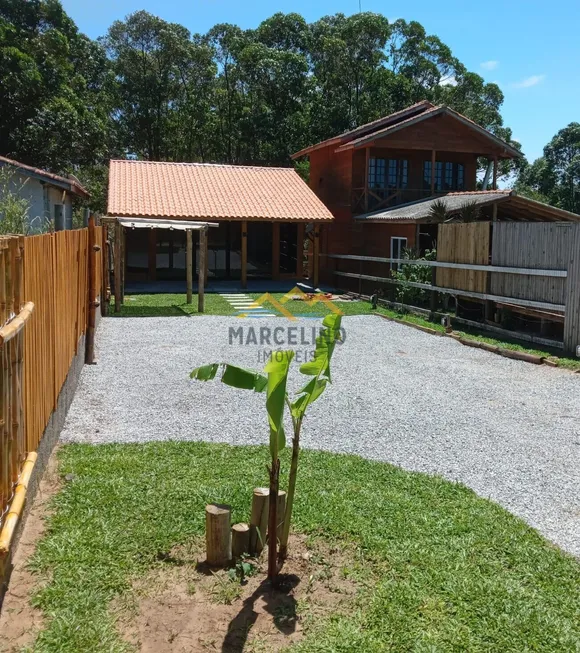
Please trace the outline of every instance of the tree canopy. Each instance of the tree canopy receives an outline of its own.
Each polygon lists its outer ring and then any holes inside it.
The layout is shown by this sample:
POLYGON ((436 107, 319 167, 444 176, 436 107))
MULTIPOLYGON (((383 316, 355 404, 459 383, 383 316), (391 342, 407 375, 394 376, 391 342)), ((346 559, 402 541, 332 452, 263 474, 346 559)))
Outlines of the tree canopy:
POLYGON ((519 176, 516 186, 516 190, 534 199, 545 202, 569 211, 580 214, 580 123, 574 121, 558 132, 544 148, 544 154, 530 165, 525 165, 519 176))
POLYGON ((57 172, 75 172, 95 195, 97 208, 103 209, 107 160, 113 156, 135 156, 142 159, 274 165, 290 165, 290 153, 423 99, 449 105, 509 142, 512 131, 502 123, 503 94, 498 86, 469 71, 437 36, 428 34, 418 21, 391 21, 379 14, 367 12, 347 17, 339 13, 308 23, 298 13, 276 14, 253 29, 245 30, 231 24, 217 24, 205 34, 192 34, 186 27, 163 20, 142 10, 112 24, 106 35, 94 42, 80 33, 57 0, 0 0, 0 153, 57 172))

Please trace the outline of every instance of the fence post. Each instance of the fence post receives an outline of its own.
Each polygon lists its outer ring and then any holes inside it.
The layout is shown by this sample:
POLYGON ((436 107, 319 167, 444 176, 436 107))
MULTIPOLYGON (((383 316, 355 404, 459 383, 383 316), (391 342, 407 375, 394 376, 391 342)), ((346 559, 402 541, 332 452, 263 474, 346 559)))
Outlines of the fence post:
POLYGON ((95 217, 91 214, 88 220, 88 304, 85 362, 85 364, 94 364, 94 343, 96 319, 96 255, 97 251, 96 246, 95 217))
POLYGON ((577 348, 580 344, 580 225, 576 224, 572 236, 571 252, 567 272, 565 299, 564 348, 567 353, 575 355, 577 348))
POLYGON ((121 306, 121 248, 122 228, 121 223, 117 220, 115 223, 115 231, 114 235, 115 239, 114 246, 114 260, 115 304, 115 313, 119 313, 121 306))

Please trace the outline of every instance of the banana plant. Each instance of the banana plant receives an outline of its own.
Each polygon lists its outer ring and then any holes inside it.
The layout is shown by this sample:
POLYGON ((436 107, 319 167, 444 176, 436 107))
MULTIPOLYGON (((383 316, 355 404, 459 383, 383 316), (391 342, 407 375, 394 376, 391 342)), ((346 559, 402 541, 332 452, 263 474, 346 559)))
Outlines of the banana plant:
POLYGON ((302 364, 299 372, 313 378, 297 393, 297 397, 291 402, 287 396, 286 400, 292 419, 294 435, 293 439, 292 454, 284 522, 281 535, 279 556, 282 561, 287 557, 288 543, 296 485, 300 444, 300 436, 302 424, 308 407, 318 399, 331 381, 330 363, 336 344, 341 338, 341 314, 328 314, 323 321, 323 328, 316 340, 316 346, 313 361, 302 364))
POLYGON ((318 399, 331 381, 330 363, 336 344, 341 338, 341 315, 331 314, 324 318, 322 328, 317 338, 313 360, 300 366, 300 373, 312 377, 297 393, 293 401, 287 393, 287 378, 290 364, 294 356, 294 351, 281 351, 273 352, 262 373, 224 363, 215 363, 198 367, 190 373, 191 378, 203 381, 213 380, 221 368, 221 381, 229 386, 266 393, 266 405, 270 434, 270 450, 271 464, 269 468, 270 484, 268 531, 268 578, 274 582, 277 574, 277 541, 275 536, 278 524, 277 511, 280 465, 279 454, 286 444, 284 429, 284 414, 286 405, 291 415, 293 427, 293 445, 285 514, 280 541, 279 558, 281 562, 286 559, 297 477, 301 427, 308 407, 318 399))
POLYGON ((237 388, 251 390, 255 392, 266 392, 266 405, 270 434, 269 438, 271 462, 269 469, 270 485, 268 530, 270 534, 268 542, 268 578, 274 583, 277 573, 277 542, 276 538, 277 522, 277 503, 280 466, 279 453, 285 446, 285 437, 283 424, 285 405, 287 398, 286 386, 289 367, 294 355, 294 351, 279 351, 273 353, 264 370, 265 375, 258 372, 224 363, 214 363, 196 368, 190 374, 191 378, 203 381, 213 380, 221 368, 221 381, 227 385, 237 388))

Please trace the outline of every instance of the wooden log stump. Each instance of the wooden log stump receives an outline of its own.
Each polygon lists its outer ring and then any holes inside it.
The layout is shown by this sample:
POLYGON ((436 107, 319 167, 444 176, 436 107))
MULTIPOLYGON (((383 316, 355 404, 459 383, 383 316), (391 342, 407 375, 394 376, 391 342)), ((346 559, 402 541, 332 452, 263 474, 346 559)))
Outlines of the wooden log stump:
POLYGON ((286 504, 286 492, 281 490, 278 491, 277 512, 277 539, 280 540, 281 538, 285 516, 286 504))
POLYGON ((206 546, 207 562, 210 566, 221 567, 227 566, 231 560, 231 507, 227 505, 215 504, 210 504, 206 506, 206 546))
POLYGON ((250 553, 253 555, 259 555, 264 547, 266 538, 268 520, 269 504, 269 488, 256 488, 253 493, 250 526, 250 553))
POLYGON ((231 532, 232 542, 232 556, 234 560, 239 559, 242 555, 250 553, 250 528, 248 524, 244 523, 239 523, 232 526, 231 532))

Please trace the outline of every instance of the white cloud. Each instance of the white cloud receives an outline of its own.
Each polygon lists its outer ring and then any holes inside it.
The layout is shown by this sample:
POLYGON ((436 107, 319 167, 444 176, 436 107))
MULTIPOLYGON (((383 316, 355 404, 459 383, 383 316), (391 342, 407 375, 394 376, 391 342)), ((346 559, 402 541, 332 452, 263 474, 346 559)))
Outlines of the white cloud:
POLYGON ((449 76, 441 79, 439 83, 440 86, 457 86, 458 83, 456 79, 453 75, 449 76))
POLYGON ((543 74, 539 75, 533 75, 518 82, 511 84, 515 88, 527 88, 535 86, 539 84, 544 81, 546 75, 543 74))
POLYGON ((481 68, 488 71, 494 70, 498 67, 499 63, 499 61, 495 60, 491 60, 483 62, 480 65, 481 68))

